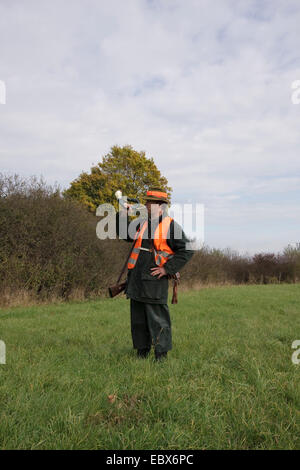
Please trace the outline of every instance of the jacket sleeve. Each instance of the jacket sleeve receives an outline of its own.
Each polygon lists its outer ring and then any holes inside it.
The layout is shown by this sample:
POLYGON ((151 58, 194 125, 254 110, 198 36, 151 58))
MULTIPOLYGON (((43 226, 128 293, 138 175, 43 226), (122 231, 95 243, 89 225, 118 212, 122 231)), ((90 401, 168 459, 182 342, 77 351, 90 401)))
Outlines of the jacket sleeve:
POLYGON ((175 253, 171 259, 164 264, 164 267, 168 275, 169 274, 174 274, 182 269, 186 263, 190 260, 195 251, 186 249, 186 245, 189 241, 180 226, 173 220, 171 221, 169 232, 169 237, 167 242, 170 247, 175 253), (177 236, 180 235, 180 237, 177 236))

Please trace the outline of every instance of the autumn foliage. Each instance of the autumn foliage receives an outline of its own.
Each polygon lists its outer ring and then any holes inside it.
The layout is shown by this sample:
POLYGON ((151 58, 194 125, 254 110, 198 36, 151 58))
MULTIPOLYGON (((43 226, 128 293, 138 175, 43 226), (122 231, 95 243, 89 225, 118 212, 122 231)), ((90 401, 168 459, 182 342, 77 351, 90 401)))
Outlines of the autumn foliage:
POLYGON ((101 162, 91 168, 90 173, 82 172, 78 178, 71 182, 70 187, 64 192, 64 196, 80 202, 94 214, 99 204, 108 203, 114 205, 117 209, 117 202, 115 196, 116 190, 121 190, 126 196, 140 199, 141 204, 145 202, 145 195, 148 189, 152 186, 158 186, 164 188, 170 197, 172 191, 166 178, 162 176, 155 164, 153 158, 147 158, 144 151, 137 152, 130 146, 118 147, 120 146, 113 146, 108 154, 104 156, 101 162))

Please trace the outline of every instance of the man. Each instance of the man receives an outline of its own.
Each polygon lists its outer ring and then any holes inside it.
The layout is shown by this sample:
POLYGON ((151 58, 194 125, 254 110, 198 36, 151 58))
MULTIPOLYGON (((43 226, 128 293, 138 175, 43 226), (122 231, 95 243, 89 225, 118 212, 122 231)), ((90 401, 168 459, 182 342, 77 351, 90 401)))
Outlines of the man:
MULTIPOLYGON (((187 239, 180 226, 171 218, 167 214, 166 209, 168 201, 166 192, 159 188, 153 188, 146 192, 146 206, 149 218, 140 221, 134 238, 128 235, 127 242, 136 239, 128 265, 127 283, 125 293, 130 300, 131 320, 131 329, 133 346, 137 351, 138 357, 144 358, 148 356, 152 345, 154 346, 155 358, 159 361, 167 357, 167 353, 172 347, 171 321, 168 306, 168 276, 179 272, 192 256, 193 252, 186 249, 187 239)), ((130 211, 131 206, 127 204, 117 215, 117 232, 119 236, 120 223, 125 222, 129 226, 128 216, 126 209, 130 211)))

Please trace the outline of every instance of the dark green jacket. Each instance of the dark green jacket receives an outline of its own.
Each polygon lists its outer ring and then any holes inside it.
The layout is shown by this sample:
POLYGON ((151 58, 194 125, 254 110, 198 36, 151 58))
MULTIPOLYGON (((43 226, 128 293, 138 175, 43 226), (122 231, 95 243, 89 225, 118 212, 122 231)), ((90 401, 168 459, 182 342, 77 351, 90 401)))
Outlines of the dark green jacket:
MULTIPOLYGON (((125 292, 127 297, 141 302, 152 303, 166 304, 168 300, 168 280, 166 276, 159 279, 155 276, 152 276, 150 268, 156 267, 153 254, 147 251, 141 250, 138 257, 135 268, 128 270, 127 280, 127 284, 125 292)), ((180 228, 177 223, 173 220, 170 225, 167 243, 174 252, 174 256, 163 265, 168 274, 174 274, 182 269, 185 264, 189 261, 193 254, 193 250, 186 250, 186 243, 189 241, 182 230, 180 239, 174 238, 174 229, 177 235, 180 228)), ((161 217, 155 221, 148 220, 148 224, 149 234, 154 233, 155 229, 162 218, 161 217), (151 223, 155 224, 151 233, 151 223)), ((147 238, 143 238, 142 243, 142 247, 147 248, 151 248, 151 241, 147 238)), ((117 215, 117 233, 119 236, 119 224, 120 212, 117 215)), ((128 236, 127 241, 132 243, 133 239, 128 236)), ((130 222, 127 220, 127 227, 130 222)), ((147 236, 147 229, 144 234, 147 236)), ((123 217, 127 218, 126 213, 123 217)))

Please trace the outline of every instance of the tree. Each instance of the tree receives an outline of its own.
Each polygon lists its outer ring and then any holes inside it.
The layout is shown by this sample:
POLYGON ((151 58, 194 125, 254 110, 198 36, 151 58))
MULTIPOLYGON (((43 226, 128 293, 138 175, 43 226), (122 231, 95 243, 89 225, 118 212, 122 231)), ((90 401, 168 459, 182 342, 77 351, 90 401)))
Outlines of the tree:
POLYGON ((260 276, 260 282, 266 284, 268 280, 268 277, 272 277, 276 276, 276 272, 278 264, 278 259, 274 253, 262 253, 253 255, 253 265, 256 275, 260 276))
POLYGON ((145 195, 148 189, 153 186, 157 186, 161 187, 168 193, 169 198, 173 189, 168 186, 168 182, 166 178, 162 176, 155 164, 153 158, 147 158, 144 151, 138 152, 134 150, 130 145, 121 147, 117 146, 113 146, 108 154, 103 157, 103 160, 91 168, 90 174, 84 172, 70 184, 70 188, 63 192, 64 196, 77 200, 84 204, 91 212, 95 212, 97 207, 101 204, 106 203, 111 203, 117 208, 118 204, 114 194, 117 190, 121 190, 125 196, 139 198, 142 204, 145 202, 145 195))

